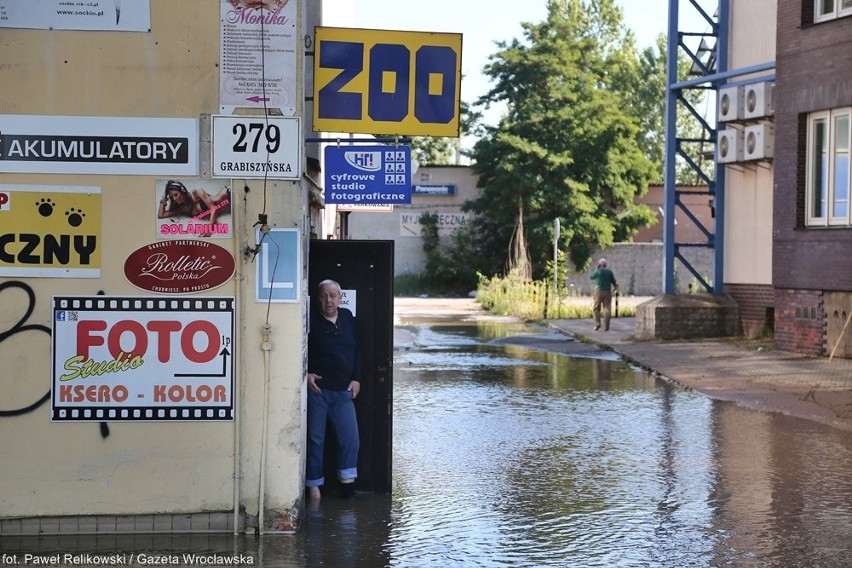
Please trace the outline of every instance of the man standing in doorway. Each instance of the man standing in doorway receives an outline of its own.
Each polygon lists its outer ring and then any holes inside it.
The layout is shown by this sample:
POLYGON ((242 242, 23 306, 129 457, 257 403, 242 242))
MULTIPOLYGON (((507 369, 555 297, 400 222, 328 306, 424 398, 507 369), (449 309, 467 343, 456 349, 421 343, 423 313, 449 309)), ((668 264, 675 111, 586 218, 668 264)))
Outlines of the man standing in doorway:
POLYGON ((316 502, 321 498, 320 488, 324 483, 323 462, 327 420, 332 423, 338 443, 337 458, 337 470, 343 497, 351 497, 354 493, 354 484, 357 473, 359 445, 359 435, 354 401, 360 392, 361 382, 361 356, 354 316, 350 310, 339 307, 342 299, 342 289, 335 280, 324 280, 318 284, 318 311, 311 315, 308 343, 308 364, 307 453, 306 484, 309 499, 316 502))
POLYGON ((600 330, 601 324, 601 311, 603 308, 604 314, 604 330, 609 331, 610 327, 612 292, 618 290, 618 286, 613 271, 607 268, 608 264, 606 259, 602 258, 599 261, 596 269, 591 273, 590 278, 595 284, 593 311, 595 323, 594 331, 600 330))

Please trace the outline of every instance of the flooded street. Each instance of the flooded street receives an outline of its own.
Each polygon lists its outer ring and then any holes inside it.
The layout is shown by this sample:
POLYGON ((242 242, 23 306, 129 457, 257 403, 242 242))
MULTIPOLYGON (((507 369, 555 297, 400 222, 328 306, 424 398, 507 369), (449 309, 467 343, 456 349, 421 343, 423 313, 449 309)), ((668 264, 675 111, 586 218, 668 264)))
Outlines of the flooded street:
POLYGON ((610 358, 573 357, 511 345, 504 337, 531 332, 529 328, 479 322, 476 326, 442 325, 408 327, 415 347, 398 355, 396 373, 393 532, 405 537, 388 541, 394 564, 405 566, 446 565, 507 566, 849 566, 852 557, 852 436, 808 422, 744 409, 661 383, 645 372, 610 358))
POLYGON ((748 410, 670 386, 604 352, 589 351, 569 356, 534 346, 572 340, 522 324, 490 319, 463 321, 412 318, 398 321, 397 333, 406 339, 395 351, 393 487, 392 495, 361 495, 346 501, 331 495, 309 508, 298 536, 163 536, 57 537, 38 540, 63 549, 210 554, 250 554, 258 565, 270 567, 504 567, 572 566, 585 567, 839 567, 852 565, 852 435, 810 422, 748 410))

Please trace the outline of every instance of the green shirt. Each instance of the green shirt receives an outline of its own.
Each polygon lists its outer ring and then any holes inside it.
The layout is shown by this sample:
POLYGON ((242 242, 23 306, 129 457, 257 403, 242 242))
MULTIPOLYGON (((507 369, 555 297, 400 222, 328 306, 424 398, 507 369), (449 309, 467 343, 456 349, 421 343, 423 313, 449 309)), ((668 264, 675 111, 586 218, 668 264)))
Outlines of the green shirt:
POLYGON ((594 282, 596 290, 606 291, 610 291, 612 286, 617 284, 614 274, 609 268, 596 268, 589 277, 594 282))

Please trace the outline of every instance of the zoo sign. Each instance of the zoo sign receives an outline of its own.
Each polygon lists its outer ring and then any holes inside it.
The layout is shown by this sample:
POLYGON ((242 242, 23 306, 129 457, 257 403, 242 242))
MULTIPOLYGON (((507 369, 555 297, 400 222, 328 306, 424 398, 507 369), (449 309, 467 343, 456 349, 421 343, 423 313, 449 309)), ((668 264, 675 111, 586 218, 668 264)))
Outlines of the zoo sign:
POLYGON ((390 135, 459 137, 459 131, 462 34, 316 27, 315 32, 314 103, 313 126, 316 131, 390 135))

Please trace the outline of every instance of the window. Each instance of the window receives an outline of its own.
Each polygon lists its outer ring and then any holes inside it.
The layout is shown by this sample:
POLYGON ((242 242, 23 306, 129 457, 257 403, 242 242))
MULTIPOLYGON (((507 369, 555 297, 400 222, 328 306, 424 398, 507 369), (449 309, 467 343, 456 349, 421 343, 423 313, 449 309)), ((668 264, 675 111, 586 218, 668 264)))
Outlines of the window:
POLYGON ((852 0, 815 0, 815 23, 852 15, 852 0))
POLYGON ((845 108, 811 114, 808 119, 806 167, 807 174, 806 185, 806 222, 807 226, 850 225, 850 186, 852 175, 850 171, 850 162, 852 158, 852 130, 852 108, 845 108))

